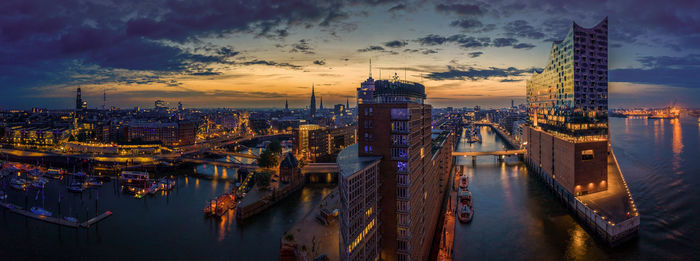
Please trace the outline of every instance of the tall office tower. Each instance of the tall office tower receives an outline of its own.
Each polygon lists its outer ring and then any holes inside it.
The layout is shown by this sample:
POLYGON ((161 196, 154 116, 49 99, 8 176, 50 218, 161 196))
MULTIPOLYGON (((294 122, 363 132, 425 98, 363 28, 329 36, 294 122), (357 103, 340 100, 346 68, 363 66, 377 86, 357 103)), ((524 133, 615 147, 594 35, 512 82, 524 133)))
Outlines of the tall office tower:
POLYGON ((375 80, 370 77, 358 87, 358 143, 344 150, 338 158, 338 165, 341 172, 341 247, 341 260, 373 260, 377 258, 384 260, 424 260, 428 257, 440 210, 441 194, 440 187, 445 165, 451 156, 442 152, 451 150, 452 146, 433 146, 431 135, 431 106, 423 103, 425 97, 425 87, 418 83, 399 80, 396 74, 392 80, 375 80), (378 171, 377 185, 371 179, 375 164, 378 171), (378 197, 364 194, 376 186, 378 190, 378 197), (370 250, 376 247, 375 238, 379 239, 378 257, 370 250), (355 181, 359 175, 370 176, 363 182, 355 181), (356 219, 357 215, 364 215, 366 219, 356 219), (373 229, 380 233, 377 238, 373 229), (354 202, 364 202, 356 206, 354 202), (374 222, 375 215, 379 218, 374 222))
POLYGON ((346 97, 346 104, 345 109, 348 110, 350 109, 349 104, 349 98, 346 97))
POLYGON ((589 29, 581 27, 574 22, 566 37, 561 41, 554 42, 547 63, 541 73, 535 72, 526 85, 529 127, 525 128, 523 139, 528 151, 528 158, 541 168, 566 189, 576 196, 607 190, 608 136, 608 106, 607 102, 608 94, 607 45, 608 23, 606 17, 601 23, 589 29))
POLYGON ((310 109, 309 107, 310 112, 310 116, 313 118, 315 115, 316 111, 316 107, 315 94, 314 86, 312 83, 312 92, 310 100, 310 109))
POLYGON ((289 100, 285 99, 285 111, 288 111, 289 109, 288 105, 288 101, 289 100))
POLYGON ((75 109, 77 110, 81 110, 83 105, 81 94, 81 88, 77 88, 76 105, 75 109))

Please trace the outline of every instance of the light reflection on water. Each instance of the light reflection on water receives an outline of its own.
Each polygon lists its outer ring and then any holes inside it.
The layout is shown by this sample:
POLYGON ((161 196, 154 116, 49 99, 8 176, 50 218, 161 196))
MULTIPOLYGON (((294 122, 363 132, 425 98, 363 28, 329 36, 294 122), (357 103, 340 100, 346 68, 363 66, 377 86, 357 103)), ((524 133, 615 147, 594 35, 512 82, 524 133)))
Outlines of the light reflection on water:
MULTIPOLYGON (((641 225, 638 239, 616 248, 612 249, 591 236, 591 232, 583 228, 541 182, 535 176, 530 176, 526 167, 512 158, 500 165, 493 157, 478 157, 476 166, 472 166, 471 158, 457 157, 456 164, 466 165, 465 171, 470 177, 470 187, 474 200, 474 218, 471 224, 458 224, 455 242, 455 260, 530 260, 534 258, 540 260, 631 260, 635 259, 664 260, 675 259, 688 260, 700 255, 700 208, 695 207, 700 200, 700 193, 694 192, 700 184, 700 175, 687 175, 700 173, 700 161, 696 160, 700 146, 700 135, 688 135, 688 131, 696 128, 700 134, 700 125, 696 118, 682 117, 678 120, 632 119, 610 118, 610 131, 613 148, 641 215, 641 225)), ((481 128, 483 142, 472 144, 459 144, 457 151, 486 151, 499 149, 504 145, 489 129, 481 128)))

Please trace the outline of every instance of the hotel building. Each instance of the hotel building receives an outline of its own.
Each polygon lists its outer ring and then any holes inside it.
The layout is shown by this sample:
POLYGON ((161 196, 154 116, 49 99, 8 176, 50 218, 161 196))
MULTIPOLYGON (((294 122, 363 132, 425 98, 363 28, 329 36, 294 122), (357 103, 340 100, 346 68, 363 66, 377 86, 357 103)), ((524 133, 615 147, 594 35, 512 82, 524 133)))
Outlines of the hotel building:
POLYGON ((431 106, 422 102, 426 99, 425 87, 418 83, 399 80, 397 76, 390 80, 375 80, 370 77, 358 87, 358 143, 343 150, 337 160, 340 172, 341 214, 341 237, 340 252, 341 260, 427 260, 440 213, 440 206, 451 164, 453 134, 445 132, 433 139, 431 123, 432 119, 431 106))
POLYGON ((531 79, 527 81, 528 127, 524 129, 523 135, 529 158, 572 194, 576 196, 607 190, 607 163, 609 151, 608 128, 608 82, 607 43, 608 26, 607 18, 595 26, 588 29, 573 23, 566 37, 561 41, 554 42, 549 58, 542 72, 535 72, 531 79))

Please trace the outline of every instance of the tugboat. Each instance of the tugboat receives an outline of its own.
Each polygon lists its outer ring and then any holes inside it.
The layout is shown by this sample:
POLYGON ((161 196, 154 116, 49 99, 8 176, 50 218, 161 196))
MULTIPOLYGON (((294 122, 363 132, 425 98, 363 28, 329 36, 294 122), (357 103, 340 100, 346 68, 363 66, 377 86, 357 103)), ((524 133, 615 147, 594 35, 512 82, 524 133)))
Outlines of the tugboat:
POLYGON ((460 178, 460 183, 459 187, 466 190, 468 186, 469 182, 468 177, 466 175, 462 175, 460 178))
POLYGON ((459 209, 458 217, 461 223, 467 223, 471 222, 473 215, 472 195, 470 191, 466 189, 460 189, 458 196, 459 201, 458 204, 458 211, 459 209))
POLYGON ((458 217, 461 223, 469 223, 472 221, 473 217, 473 209, 465 205, 461 204, 460 204, 458 217))

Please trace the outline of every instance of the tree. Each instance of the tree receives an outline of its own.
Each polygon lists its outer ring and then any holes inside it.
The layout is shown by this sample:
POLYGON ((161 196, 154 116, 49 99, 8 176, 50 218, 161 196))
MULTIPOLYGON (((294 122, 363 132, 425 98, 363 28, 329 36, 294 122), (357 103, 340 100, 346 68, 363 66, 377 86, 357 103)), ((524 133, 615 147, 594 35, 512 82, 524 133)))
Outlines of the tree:
POLYGON ((259 172, 255 173, 255 182, 257 186, 262 187, 267 187, 271 184, 270 183, 271 174, 267 172, 259 172))
POLYGON ((278 154, 282 152, 282 147, 280 141, 275 139, 276 140, 272 140, 272 142, 268 145, 268 149, 272 152, 274 153, 278 153, 278 154))
POLYGON ((275 167, 279 164, 279 160, 277 156, 272 152, 267 149, 262 152, 258 161, 258 165, 263 168, 270 168, 275 167))

